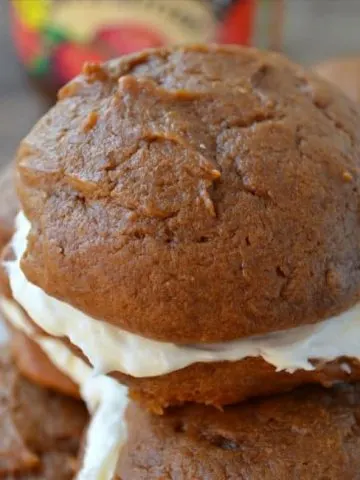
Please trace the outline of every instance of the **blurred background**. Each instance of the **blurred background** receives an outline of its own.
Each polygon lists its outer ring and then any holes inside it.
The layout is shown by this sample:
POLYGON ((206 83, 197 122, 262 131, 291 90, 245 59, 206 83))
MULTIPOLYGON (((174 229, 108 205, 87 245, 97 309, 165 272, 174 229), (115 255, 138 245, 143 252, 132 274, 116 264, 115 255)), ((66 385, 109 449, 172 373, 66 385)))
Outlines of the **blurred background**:
POLYGON ((360 52, 360 0, 142 0, 12 0, 0 0, 0 166, 8 163, 13 156, 18 143, 36 120, 53 102, 57 88, 76 74, 84 60, 98 60, 150 46, 188 41, 199 41, 215 39, 227 43, 247 43, 262 47, 282 50, 296 61, 309 65, 333 56, 356 55, 360 52))

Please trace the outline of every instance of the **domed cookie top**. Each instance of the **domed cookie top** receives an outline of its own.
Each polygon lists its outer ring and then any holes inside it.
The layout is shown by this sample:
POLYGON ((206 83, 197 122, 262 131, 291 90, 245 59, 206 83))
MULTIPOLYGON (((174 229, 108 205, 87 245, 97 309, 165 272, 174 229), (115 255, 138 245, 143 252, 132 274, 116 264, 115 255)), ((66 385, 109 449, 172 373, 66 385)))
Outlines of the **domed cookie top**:
POLYGON ((145 336, 175 342, 217 342, 318 321, 347 308, 357 301, 360 284, 359 168, 360 164, 360 115, 355 105, 324 81, 278 55, 240 47, 196 46, 148 51, 101 66, 88 64, 81 75, 60 91, 58 104, 40 121, 22 143, 18 153, 18 189, 23 208, 32 225, 22 267, 28 279, 49 293, 100 319, 145 336))

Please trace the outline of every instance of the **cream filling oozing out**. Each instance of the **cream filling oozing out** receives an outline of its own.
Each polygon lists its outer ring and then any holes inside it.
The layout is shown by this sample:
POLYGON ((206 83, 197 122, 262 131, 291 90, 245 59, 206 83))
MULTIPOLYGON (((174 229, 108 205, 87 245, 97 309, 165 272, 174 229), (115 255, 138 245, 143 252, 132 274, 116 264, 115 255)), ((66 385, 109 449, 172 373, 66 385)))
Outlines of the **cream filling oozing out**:
POLYGON ((310 370, 315 368, 310 359, 330 361, 343 356, 360 359, 360 304, 337 316, 313 325, 304 326, 263 335, 259 335, 217 344, 191 345, 180 345, 152 340, 126 331, 120 328, 90 317, 71 306, 48 295, 44 291, 27 280, 20 267, 20 260, 27 246, 27 238, 31 225, 21 211, 16 220, 16 232, 11 243, 17 260, 8 263, 7 267, 13 296, 40 327, 50 335, 69 338, 72 343, 81 349, 93 367, 95 372, 103 374, 113 371, 119 371, 135 377, 148 377, 162 375, 199 362, 238 361, 248 357, 261 357, 279 371, 283 370, 293 372, 299 369, 310 370))
POLYGON ((127 436, 124 418, 125 410, 128 402, 127 395, 127 389, 111 378, 104 375, 94 376, 93 371, 84 361, 77 357, 59 340, 37 334, 32 326, 16 303, 4 298, 0 298, 0 307, 8 320, 15 328, 21 331, 34 340, 47 355, 54 365, 67 376, 80 386, 82 396, 89 410, 93 415, 88 429, 83 463, 77 476, 77 480, 111 480, 114 474, 120 450, 125 441, 127 436))

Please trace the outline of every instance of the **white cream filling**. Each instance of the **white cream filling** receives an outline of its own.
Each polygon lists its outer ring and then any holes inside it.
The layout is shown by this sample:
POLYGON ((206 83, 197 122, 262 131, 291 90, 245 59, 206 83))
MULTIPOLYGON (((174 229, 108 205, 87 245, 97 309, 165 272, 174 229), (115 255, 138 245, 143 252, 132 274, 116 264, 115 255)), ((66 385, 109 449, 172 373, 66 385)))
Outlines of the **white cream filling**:
POLYGON ((20 330, 33 339, 47 355, 57 368, 80 386, 82 396, 89 410, 93 414, 87 434, 85 454, 83 464, 77 477, 78 480, 111 480, 115 472, 119 452, 127 437, 124 415, 127 404, 127 389, 111 378, 103 375, 93 376, 93 370, 84 361, 77 357, 59 340, 37 334, 21 310, 14 302, 1 297, 0 307, 8 320, 16 329, 20 330))
POLYGON ((238 361, 247 357, 262 357, 279 371, 283 370, 293 372, 299 369, 310 370, 315 368, 310 359, 318 359, 328 361, 344 356, 360 359, 360 304, 337 316, 316 324, 263 335, 259 335, 228 342, 210 345, 180 345, 152 340, 128 332, 120 328, 92 318, 71 306, 48 295, 42 290, 27 280, 20 267, 20 260, 27 246, 27 236, 30 229, 29 222, 21 212, 16 219, 17 230, 12 242, 16 260, 7 264, 11 287, 14 297, 28 313, 31 318, 47 333, 54 336, 68 337, 72 343, 80 348, 89 360, 97 373, 107 373, 113 371, 119 371, 137 377, 146 377, 162 375, 199 362, 238 361))

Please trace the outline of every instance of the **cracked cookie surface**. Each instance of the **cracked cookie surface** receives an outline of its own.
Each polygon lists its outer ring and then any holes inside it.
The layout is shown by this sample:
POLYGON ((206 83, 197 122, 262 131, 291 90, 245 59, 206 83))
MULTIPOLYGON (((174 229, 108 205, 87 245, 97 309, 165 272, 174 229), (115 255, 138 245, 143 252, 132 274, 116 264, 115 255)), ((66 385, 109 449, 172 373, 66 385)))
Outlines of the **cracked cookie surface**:
POLYGON ((358 108, 329 84, 278 55, 240 47, 196 46, 154 50, 116 60, 106 65, 86 65, 82 74, 59 92, 59 103, 42 119, 22 143, 17 156, 18 190, 23 210, 33 226, 21 265, 28 279, 49 293, 90 315, 146 337, 179 343, 218 342, 317 322, 349 307, 359 299, 360 281, 359 169, 360 165, 360 116, 358 108))

